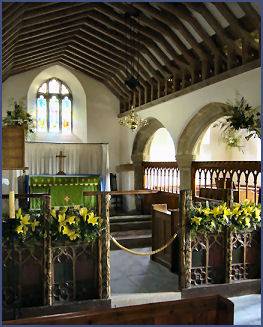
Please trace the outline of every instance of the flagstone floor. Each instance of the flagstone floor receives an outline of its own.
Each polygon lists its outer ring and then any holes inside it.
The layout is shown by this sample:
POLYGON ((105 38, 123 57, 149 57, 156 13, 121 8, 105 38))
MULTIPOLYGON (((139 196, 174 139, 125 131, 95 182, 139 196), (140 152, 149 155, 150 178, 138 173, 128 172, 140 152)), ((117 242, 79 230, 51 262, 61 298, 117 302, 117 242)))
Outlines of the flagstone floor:
MULTIPOLYGON (((138 256, 119 250, 111 251, 111 284, 112 306, 116 307, 156 302, 177 300, 181 298, 181 294, 178 290, 178 276, 172 273, 166 268, 153 261, 148 257, 144 256, 138 256)), ((254 294, 230 298, 234 305, 234 325, 261 325, 261 294, 254 294)), ((144 248, 135 250, 145 252, 150 251, 150 248, 144 248)))

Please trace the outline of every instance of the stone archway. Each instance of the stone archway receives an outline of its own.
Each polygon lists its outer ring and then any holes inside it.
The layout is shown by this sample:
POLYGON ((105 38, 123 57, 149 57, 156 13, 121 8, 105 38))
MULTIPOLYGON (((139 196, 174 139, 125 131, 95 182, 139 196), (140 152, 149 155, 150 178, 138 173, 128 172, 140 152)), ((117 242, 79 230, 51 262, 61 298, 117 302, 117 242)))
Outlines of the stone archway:
POLYGON ((142 162, 143 160, 143 153, 147 142, 154 134, 157 130, 164 127, 162 123, 155 118, 149 117, 151 118, 147 118, 148 124, 145 126, 141 127, 139 131, 137 133, 134 140, 131 158, 133 163, 134 169, 134 185, 135 189, 142 189, 143 185, 142 186, 143 176, 142 162))
POLYGON ((199 138, 208 127, 214 122, 218 119, 229 114, 229 106, 223 103, 216 102, 212 102, 201 108, 199 112, 193 117, 184 129, 179 139, 178 144, 176 157, 180 170, 180 186, 181 190, 191 189, 191 162, 195 159, 193 154, 195 146, 199 138))

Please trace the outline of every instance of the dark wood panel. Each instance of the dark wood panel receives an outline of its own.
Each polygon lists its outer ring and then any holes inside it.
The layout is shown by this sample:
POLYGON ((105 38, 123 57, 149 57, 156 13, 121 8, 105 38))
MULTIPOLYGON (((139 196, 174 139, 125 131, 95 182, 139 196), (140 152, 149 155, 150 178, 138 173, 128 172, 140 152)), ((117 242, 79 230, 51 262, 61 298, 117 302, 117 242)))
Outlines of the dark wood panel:
POLYGON ((5 170, 24 169, 25 165, 25 133, 23 127, 15 127, 7 126, 2 128, 2 169, 5 170))
POLYGON ((3 321, 7 325, 23 325, 27 324, 34 325, 40 324, 67 325, 79 325, 83 324, 88 325, 92 324, 96 325, 99 324, 103 325, 112 324, 118 325, 135 324, 143 324, 162 325, 169 324, 173 325, 190 324, 197 324, 202 325, 213 324, 224 325, 233 324, 234 304, 229 300, 220 296, 206 297, 168 302, 156 303, 109 309, 102 312, 83 312, 57 315, 53 316, 45 316, 26 319, 22 319, 10 321, 3 321))

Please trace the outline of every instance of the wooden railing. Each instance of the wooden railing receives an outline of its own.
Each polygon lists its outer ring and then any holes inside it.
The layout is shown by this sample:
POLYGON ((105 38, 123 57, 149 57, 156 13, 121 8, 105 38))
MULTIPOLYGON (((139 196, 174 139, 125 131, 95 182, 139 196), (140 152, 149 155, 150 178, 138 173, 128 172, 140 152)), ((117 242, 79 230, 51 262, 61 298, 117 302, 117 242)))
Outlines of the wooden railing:
POLYGON ((145 189, 157 190, 172 193, 178 194, 180 190, 180 175, 178 166, 177 162, 143 162, 144 174, 144 178, 143 185, 145 189))
POLYGON ((259 201, 261 186, 261 165, 259 161, 211 161, 207 162, 192 162, 192 188, 194 196, 216 199, 222 198, 222 189, 227 189, 232 188, 234 193, 234 201, 237 202, 247 199, 256 203, 259 201))

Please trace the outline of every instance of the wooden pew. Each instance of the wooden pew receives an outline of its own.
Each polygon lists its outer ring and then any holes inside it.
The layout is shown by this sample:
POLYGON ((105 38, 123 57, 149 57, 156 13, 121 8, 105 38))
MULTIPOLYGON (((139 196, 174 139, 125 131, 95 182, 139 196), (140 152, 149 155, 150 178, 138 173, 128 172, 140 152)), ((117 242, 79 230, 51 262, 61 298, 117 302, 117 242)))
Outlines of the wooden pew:
MULTIPOLYGON (((152 249, 155 250, 163 246, 174 234, 174 233, 178 231, 179 219, 179 209, 173 209, 167 210, 167 204, 154 204, 152 207, 152 249)), ((175 260, 174 259, 175 252, 174 250, 178 242, 178 236, 174 242, 162 251, 156 254, 151 256, 151 259, 165 266, 170 269, 172 269, 172 264, 175 260)))
POLYGON ((99 312, 83 312, 63 314, 48 316, 43 316, 24 319, 20 319, 11 321, 4 321, 2 325, 85 325, 105 325, 112 324, 117 325, 132 324, 168 325, 194 324, 203 325, 233 325, 234 304, 229 300, 219 295, 166 302, 146 304, 133 306, 107 309, 99 312))

